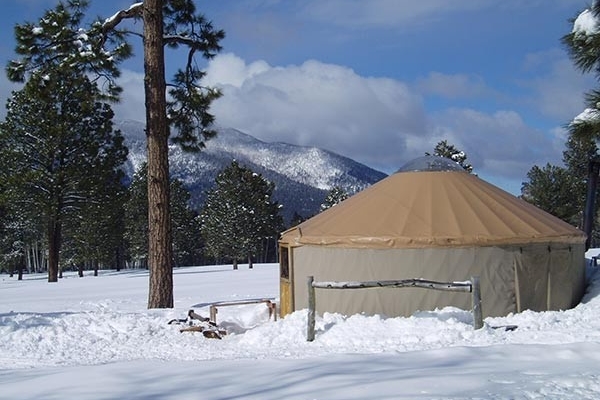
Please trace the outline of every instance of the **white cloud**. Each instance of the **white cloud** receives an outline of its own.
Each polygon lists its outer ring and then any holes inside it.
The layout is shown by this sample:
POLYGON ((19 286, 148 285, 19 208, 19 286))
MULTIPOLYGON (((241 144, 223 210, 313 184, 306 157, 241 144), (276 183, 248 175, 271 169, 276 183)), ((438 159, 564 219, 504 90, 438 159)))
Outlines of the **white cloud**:
POLYGON ((448 109, 435 116, 434 121, 436 125, 436 136, 441 139, 446 138, 466 152, 475 169, 496 176, 501 176, 512 179, 524 179, 527 172, 534 164, 544 164, 548 162, 556 164, 560 163, 564 144, 560 139, 557 132, 552 132, 555 137, 550 137, 540 130, 532 128, 525 123, 519 114, 513 111, 497 111, 492 114, 487 114, 470 109, 448 109))
POLYGON ((115 113, 115 119, 120 120, 130 120, 145 121, 145 105, 144 82, 144 77, 143 73, 134 72, 129 70, 122 70, 121 75, 117 82, 123 89, 120 103, 112 105, 115 113))
POLYGON ((584 102, 585 94, 596 86, 593 74, 583 74, 574 67, 572 61, 567 58, 564 53, 557 53, 553 51, 529 55, 526 66, 538 63, 544 63, 549 67, 546 73, 536 76, 529 81, 522 84, 532 90, 532 96, 529 100, 543 115, 558 119, 565 123, 569 122, 585 108, 584 102))
POLYGON ((249 79, 257 75, 266 72, 272 68, 264 61, 258 61, 247 65, 244 60, 230 53, 218 55, 218 56, 210 62, 207 71, 207 75, 204 79, 204 83, 209 86, 222 85, 231 85, 239 88, 249 79))
POLYGON ((262 61, 248 64, 234 55, 228 54, 217 57, 208 64, 206 83, 222 88, 224 96, 213 104, 212 109, 219 125, 237 128, 266 141, 277 141, 321 147, 355 159, 368 165, 388 170, 394 170, 406 161, 407 142, 410 137, 424 137, 426 133, 426 119, 420 96, 415 94, 403 83, 392 79, 361 77, 349 68, 310 60, 302 64, 283 67, 272 67, 262 61))
MULTIPOLYGON (((548 132, 530 127, 518 112, 509 109, 484 112, 469 108, 449 108, 428 114, 424 108, 421 96, 404 83, 393 79, 362 77, 349 68, 311 60, 299 65, 273 67, 262 61, 248 64, 234 54, 215 57, 208 66, 207 82, 222 88, 224 96, 213 104, 212 109, 219 125, 237 128, 268 142, 279 141, 328 149, 389 173, 394 171, 407 161, 431 151, 437 142, 444 139, 464 150, 478 173, 495 179, 511 186, 511 190, 516 193, 530 168, 535 164, 560 163, 564 144, 564 131, 558 128, 548 132)), ((482 80, 471 76, 432 74, 416 88, 425 87, 447 97, 474 96, 490 91, 482 80)))
MULTIPOLYGON (((529 169, 535 164, 560 163, 565 139, 564 129, 558 127, 547 133, 529 126, 518 113, 509 109, 488 113, 468 108, 451 108, 429 113, 425 110, 421 93, 432 93, 449 99, 478 96, 491 91, 479 76, 432 73, 411 86, 395 79, 365 77, 346 67, 309 60, 300 65, 272 66, 264 61, 247 62, 233 54, 221 54, 209 62, 205 84, 222 88, 224 96, 213 103, 211 110, 216 115, 218 125, 236 128, 269 142, 278 141, 324 148, 389 173, 393 172, 406 162, 433 149, 437 142, 444 139, 464 150, 480 175, 511 186, 512 192, 517 192, 529 169)), ((145 120, 143 74, 123 69, 119 82, 124 89, 121 102, 113 106, 118 119, 145 120)), ((560 63, 545 77, 536 78, 531 86, 540 99, 536 106, 546 107, 544 101, 565 104, 574 94, 561 95, 559 90, 551 99, 541 99, 557 88, 568 86, 570 74, 558 74, 560 63)), ((7 97, 12 84, 0 77, 0 95, 7 97)))
POLYGON ((495 96, 494 92, 491 88, 487 87, 481 76, 464 74, 446 74, 438 72, 430 72, 426 77, 418 79, 416 83, 417 90, 424 94, 431 94, 450 99, 465 98, 474 98, 484 96, 495 96))

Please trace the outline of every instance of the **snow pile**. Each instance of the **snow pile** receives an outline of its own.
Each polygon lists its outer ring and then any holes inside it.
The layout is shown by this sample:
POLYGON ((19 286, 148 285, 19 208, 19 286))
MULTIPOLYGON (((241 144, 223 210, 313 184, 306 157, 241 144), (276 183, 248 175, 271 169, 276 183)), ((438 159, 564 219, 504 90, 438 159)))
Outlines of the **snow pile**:
POLYGON ((145 270, 124 271, 120 273, 105 271, 98 277, 69 274, 57 284, 48 284, 43 275, 28 275, 20 282, 5 275, 0 276, 0 398, 202 398, 213 399, 226 398, 281 399, 446 398, 585 399, 600 398, 600 374, 596 371, 600 358, 600 274, 595 273, 583 302, 572 310, 535 313, 530 311, 499 318, 486 318, 483 330, 473 330, 471 312, 449 307, 439 310, 419 312, 408 318, 385 318, 381 316, 326 314, 317 316, 315 342, 306 342, 307 310, 302 310, 273 322, 264 303, 218 308, 217 321, 231 333, 221 340, 207 339, 200 333, 179 332, 186 324, 168 324, 168 320, 185 318, 189 308, 204 316, 209 316, 209 305, 215 302, 278 297, 278 265, 265 263, 250 270, 243 266, 235 272, 230 266, 193 267, 177 269, 174 275, 176 304, 173 310, 146 310, 148 276, 145 270), (517 330, 504 329, 517 324, 517 330))

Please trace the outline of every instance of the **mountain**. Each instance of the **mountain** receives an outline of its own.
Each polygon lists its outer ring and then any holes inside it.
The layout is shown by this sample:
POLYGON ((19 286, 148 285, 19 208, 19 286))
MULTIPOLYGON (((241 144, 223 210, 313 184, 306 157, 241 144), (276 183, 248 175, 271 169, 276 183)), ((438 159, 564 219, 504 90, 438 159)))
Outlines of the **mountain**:
MULTIPOLYGON (((385 174, 350 159, 319 148, 293 145, 285 143, 269 143, 258 140, 252 136, 231 128, 217 128, 218 133, 216 137, 206 142, 206 148, 198 153, 185 153, 176 145, 169 145, 171 175, 181 180, 191 193, 192 207, 201 208, 206 191, 214 186, 215 177, 234 160, 262 176, 275 184, 273 198, 283 205, 283 215, 287 223, 296 212, 305 218, 316 214, 328 191, 335 186, 340 186, 351 195, 384 178, 385 174)), ((130 152, 126 171, 130 176, 146 159, 146 149, 145 124, 139 121, 124 120, 115 123, 115 128, 120 129, 124 136, 130 152)))

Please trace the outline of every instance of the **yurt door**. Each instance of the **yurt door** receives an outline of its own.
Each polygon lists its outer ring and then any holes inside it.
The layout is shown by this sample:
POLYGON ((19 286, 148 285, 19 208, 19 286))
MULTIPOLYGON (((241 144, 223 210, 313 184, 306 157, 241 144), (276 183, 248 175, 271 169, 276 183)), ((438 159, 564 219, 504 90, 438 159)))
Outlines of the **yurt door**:
POLYGON ((292 270, 291 253, 289 248, 285 246, 281 246, 280 249, 280 316, 282 317, 294 311, 292 281, 292 270))

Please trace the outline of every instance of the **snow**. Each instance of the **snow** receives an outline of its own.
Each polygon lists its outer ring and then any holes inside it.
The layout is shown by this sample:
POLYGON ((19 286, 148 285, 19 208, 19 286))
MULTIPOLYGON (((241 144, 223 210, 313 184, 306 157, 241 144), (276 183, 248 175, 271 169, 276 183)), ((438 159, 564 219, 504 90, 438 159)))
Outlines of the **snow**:
POLYGON ((139 8, 143 6, 143 2, 138 2, 131 4, 128 9, 119 11, 112 16, 108 18, 105 19, 104 24, 104 25, 108 25, 112 24, 119 18, 121 14, 131 12, 137 8, 139 8))
POLYGON ((586 9, 578 15, 573 24, 572 32, 578 35, 592 36, 598 32, 598 28, 596 19, 594 16, 592 10, 586 9))
POLYGON ((597 120, 599 116, 599 112, 598 109, 588 108, 586 108, 586 109, 575 117, 571 123, 571 125, 574 125, 582 123, 593 122, 597 120))
POLYGON ((256 299, 278 299, 278 265, 259 264, 250 269, 245 265, 234 271, 231 266, 180 267, 174 271, 174 309, 147 310, 148 273, 144 270, 102 271, 97 278, 86 272, 84 279, 69 271, 59 283, 47 283, 45 274, 25 274, 23 282, 0 274, 0 399, 107 399, 111 398, 198 399, 599 399, 600 395, 600 276, 595 266, 588 268, 591 283, 581 304, 570 310, 546 312, 528 311, 500 318, 486 318, 484 329, 473 330, 471 311, 452 308, 418 312, 407 318, 387 318, 380 316, 327 314, 317 315, 315 342, 306 342, 307 310, 301 310, 276 321, 270 320, 267 307, 262 303, 218 308, 217 321, 231 333, 220 340, 206 338, 200 333, 178 332, 184 325, 166 323, 173 318, 185 318, 189 309, 208 317, 210 303, 256 299), (502 329, 517 324, 517 330, 502 329))

